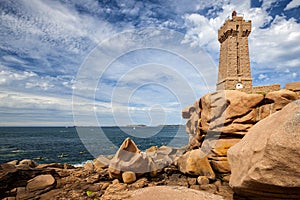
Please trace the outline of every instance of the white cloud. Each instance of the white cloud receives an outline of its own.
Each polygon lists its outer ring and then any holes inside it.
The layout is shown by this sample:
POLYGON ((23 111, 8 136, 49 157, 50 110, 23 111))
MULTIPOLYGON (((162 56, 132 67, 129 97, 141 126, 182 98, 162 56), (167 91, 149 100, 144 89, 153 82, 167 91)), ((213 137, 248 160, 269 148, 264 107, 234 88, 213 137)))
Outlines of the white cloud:
POLYGON ((285 8, 284 10, 289 10, 300 6, 300 0, 292 0, 285 8))
POLYGON ((258 79, 260 80, 268 78, 268 76, 264 74, 259 74, 258 79))
POLYGON ((256 29, 251 33, 250 38, 250 50, 251 60, 258 63, 263 66, 268 68, 272 68, 281 69, 288 67, 300 67, 300 61, 298 55, 300 55, 300 36, 299 32, 300 28, 300 24, 296 23, 294 19, 292 18, 288 20, 282 17, 276 17, 270 27, 266 29, 256 29))

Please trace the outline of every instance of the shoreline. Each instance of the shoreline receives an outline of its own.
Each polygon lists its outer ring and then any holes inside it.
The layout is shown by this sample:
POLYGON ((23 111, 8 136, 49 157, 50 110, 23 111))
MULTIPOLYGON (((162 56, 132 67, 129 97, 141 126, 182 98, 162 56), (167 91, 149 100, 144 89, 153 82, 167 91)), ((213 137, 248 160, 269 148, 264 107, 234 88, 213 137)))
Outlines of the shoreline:
POLYGON ((193 196, 198 190, 200 195, 217 195, 218 199, 232 199, 233 192, 229 186, 228 182, 225 182, 218 178, 213 180, 203 179, 193 176, 181 173, 173 164, 163 168, 154 176, 147 174, 138 176, 134 182, 125 183, 124 180, 110 177, 108 166, 101 166, 104 168, 97 168, 96 162, 87 162, 82 166, 76 166, 65 164, 56 163, 48 164, 38 164, 30 160, 24 160, 17 163, 4 164, 0 165, 0 169, 2 177, 0 188, 1 198, 13 197, 19 199, 37 198, 44 199, 96 199, 100 200, 121 199, 129 199, 133 198, 134 194, 145 190, 139 190, 142 189, 151 188, 151 190, 163 192, 164 191, 170 195, 170 189, 175 190, 179 187, 181 192, 185 187, 186 192, 192 192, 193 196), (3 189, 3 172, 10 177, 9 184, 9 188, 3 189), (41 180, 48 184, 40 186, 41 180), (23 179, 17 175, 23 173, 23 179), (33 186, 39 189, 32 189, 33 186), (170 188, 160 188, 163 186, 170 188))

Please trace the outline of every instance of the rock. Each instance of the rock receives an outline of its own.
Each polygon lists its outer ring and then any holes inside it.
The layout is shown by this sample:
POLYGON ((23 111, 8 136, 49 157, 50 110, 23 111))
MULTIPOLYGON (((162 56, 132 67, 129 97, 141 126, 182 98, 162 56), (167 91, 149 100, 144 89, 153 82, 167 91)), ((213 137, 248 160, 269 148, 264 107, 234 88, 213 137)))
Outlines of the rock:
POLYGON ((230 147, 238 143, 241 139, 239 138, 229 138, 221 139, 209 138, 211 139, 206 139, 202 144, 201 149, 205 150, 206 152, 210 152, 208 155, 209 160, 210 159, 217 160, 227 160, 227 152, 230 147))
POLYGON ((65 164, 59 163, 52 163, 48 164, 40 164, 35 168, 44 168, 42 169, 46 168, 50 168, 65 169, 74 169, 75 167, 69 164, 63 163, 65 164))
POLYGON ((198 175, 196 176, 202 175, 206 176, 210 179, 215 179, 215 174, 212 169, 209 162, 207 157, 206 154, 201 151, 201 149, 195 149, 197 150, 193 150, 189 151, 179 158, 177 162, 179 169, 182 173, 193 175, 198 175))
POLYGON ((198 185, 192 185, 188 188, 196 190, 200 190, 200 186, 198 185))
POLYGON ((182 110, 182 118, 185 119, 189 119, 191 115, 190 116, 189 110, 190 106, 187 107, 182 110))
POLYGON ((135 144, 130 138, 127 138, 122 144, 117 152, 111 161, 108 169, 109 173, 112 178, 117 178, 121 179, 121 173, 127 171, 131 171, 137 174, 137 175, 141 175, 146 173, 150 173, 151 175, 155 175, 157 170, 155 164, 151 158, 145 154, 140 151, 135 144))
POLYGON ((288 83, 285 85, 285 89, 291 90, 294 91, 300 91, 300 82, 290 82, 292 83, 288 83))
POLYGON ((238 143, 228 150, 228 158, 232 171, 230 179, 230 185, 237 194, 249 197, 256 197, 273 199, 296 198, 300 197, 300 166, 300 152, 300 99, 285 106, 282 110, 275 113, 269 117, 259 122, 249 130, 248 134, 238 143))
POLYGON ((101 190, 106 190, 110 184, 111 183, 106 182, 104 183, 103 184, 101 188, 101 190))
POLYGON ((26 187, 26 190, 32 192, 38 190, 44 190, 48 188, 53 186, 55 184, 55 180, 52 175, 48 174, 46 175, 40 175, 28 181, 28 183, 26 187))
POLYGON ((5 164, 16 165, 20 162, 17 160, 13 160, 8 162, 5 164))
POLYGON ((101 198, 101 200, 110 200, 114 199, 117 200, 130 199, 130 196, 127 190, 127 184, 119 183, 113 183, 115 184, 110 184, 108 188, 105 191, 105 192, 101 198))
POLYGON ((94 164, 91 162, 86 162, 83 167, 84 169, 85 170, 89 172, 94 172, 94 164))
POLYGON ((200 142, 202 138, 202 137, 197 134, 195 135, 191 135, 190 133, 189 138, 189 145, 190 149, 195 149, 201 146, 201 142, 200 142))
POLYGON ((48 192, 41 194, 40 197, 41 200, 51 200, 55 198, 53 197, 60 197, 61 199, 61 195, 62 191, 59 189, 55 189, 51 190, 48 192))
POLYGON ((31 168, 34 168, 38 166, 38 164, 33 160, 25 159, 21 161, 20 161, 18 165, 19 166, 27 166, 31 168))
POLYGON ((199 113, 193 112, 191 115, 191 116, 187 122, 186 125, 186 131, 188 134, 195 135, 197 132, 198 127, 199 113))
POLYGON ((184 119, 188 119, 186 125, 186 131, 188 134, 193 136, 197 134, 198 126, 198 121, 200 116, 200 112, 201 110, 199 106, 200 102, 200 99, 194 103, 194 105, 187 107, 182 111, 182 116, 184 119))
POLYGON ((247 131, 250 127, 250 123, 255 123, 255 119, 254 114, 248 116, 250 111, 254 108, 258 106, 263 100, 264 96, 260 94, 249 94, 236 90, 226 90, 224 91, 220 91, 213 93, 209 93, 201 98, 201 120, 200 129, 206 132, 211 131, 233 134, 233 133, 242 134, 247 131), (248 118, 240 121, 249 121, 248 124, 237 122, 239 123, 233 123, 236 118, 248 118), (224 122, 226 125, 224 126, 224 122))
POLYGON ((156 152, 158 149, 158 147, 156 146, 152 146, 144 151, 147 153, 156 152))
POLYGON ((136 181, 136 176, 134 172, 131 171, 127 171, 122 173, 122 178, 123 182, 128 184, 132 183, 136 181))
POLYGON ((233 199, 233 193, 232 189, 228 186, 220 185, 218 188, 218 192, 217 194, 222 196, 226 198, 224 199, 233 199))
POLYGON ((99 172, 100 172, 104 169, 108 168, 110 161, 108 158, 102 155, 100 155, 100 156, 93 160, 94 170, 94 171, 99 172))
POLYGON ((229 164, 227 160, 222 161, 218 161, 212 160, 210 163, 214 171, 218 173, 230 173, 231 171, 229 164))
POLYGON ((188 199, 207 200, 207 199, 214 200, 219 200, 223 199, 223 197, 218 195, 211 194, 207 192, 201 191, 196 190, 183 187, 175 186, 154 186, 156 187, 151 187, 143 188, 138 190, 130 191, 131 197, 132 200, 141 200, 145 199, 150 200, 179 200, 188 199))
POLYGON ((95 174, 93 175, 92 175, 88 177, 85 179, 87 183, 92 184, 97 183, 99 180, 99 174, 95 174))
POLYGON ((188 187, 189 184, 188 183, 187 177, 181 174, 176 174, 178 173, 174 174, 173 174, 169 176, 165 179, 165 184, 171 186, 181 186, 188 187))
POLYGON ((210 192, 211 193, 216 193, 217 191, 217 186, 213 184, 202 184, 204 185, 200 185, 200 189, 206 191, 210 192))
POLYGON ((56 170, 48 169, 43 169, 31 168, 26 165, 22 165, 18 166, 7 164, 3 164, 1 165, 0 166, 0 199, 4 198, 6 194, 6 192, 8 192, 15 188, 21 188, 26 186, 28 181, 29 180, 39 175, 43 174, 47 174, 58 175, 55 171, 56 170))
POLYGON ((197 183, 197 178, 189 177, 187 179, 189 186, 194 185, 198 184, 197 183))
POLYGON ((135 188, 142 188, 148 185, 147 182, 147 178, 141 178, 139 179, 131 185, 134 187, 135 188))
POLYGON ((265 99, 269 101, 274 102, 273 106, 272 111, 273 112, 280 110, 286 105, 291 102, 298 99, 297 94, 294 92, 287 90, 279 90, 281 91, 276 91, 270 92, 266 94, 265 99))
POLYGON ((198 184, 200 185, 204 185, 209 184, 209 179, 205 176, 199 176, 197 179, 198 184))
POLYGON ((175 153, 175 149, 171 148, 173 147, 166 146, 162 146, 156 151, 160 154, 165 155, 170 155, 175 153))
POLYGON ((223 182, 225 182, 229 183, 230 179, 230 174, 222 176, 222 178, 221 178, 223 182))
POLYGON ((174 148, 166 146, 161 146, 161 147, 154 150, 150 152, 149 151, 145 154, 150 157, 151 157, 156 166, 157 170, 159 171, 172 164, 186 151, 185 148, 174 148))
POLYGON ((16 198, 14 197, 8 197, 6 198, 2 199, 4 200, 16 200, 16 198))

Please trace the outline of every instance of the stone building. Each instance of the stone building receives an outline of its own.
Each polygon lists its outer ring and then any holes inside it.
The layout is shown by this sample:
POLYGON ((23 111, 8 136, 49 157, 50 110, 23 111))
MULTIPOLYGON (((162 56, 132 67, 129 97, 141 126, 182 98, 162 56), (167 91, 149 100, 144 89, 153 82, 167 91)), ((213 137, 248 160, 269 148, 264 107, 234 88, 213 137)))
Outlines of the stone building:
POLYGON ((250 68, 250 64, 248 42, 248 37, 251 31, 251 21, 245 21, 242 16, 237 16, 235 11, 233 11, 231 19, 226 20, 222 27, 218 31, 218 39, 220 43, 220 51, 219 68, 218 75, 217 90, 227 90, 238 89, 247 92, 252 92, 252 80, 250 68))

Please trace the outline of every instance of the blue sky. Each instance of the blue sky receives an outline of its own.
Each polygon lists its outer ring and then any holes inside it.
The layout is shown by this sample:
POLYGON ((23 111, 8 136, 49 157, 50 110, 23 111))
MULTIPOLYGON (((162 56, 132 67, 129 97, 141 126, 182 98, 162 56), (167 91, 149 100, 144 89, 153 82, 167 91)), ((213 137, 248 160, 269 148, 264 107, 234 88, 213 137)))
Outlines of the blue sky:
POLYGON ((206 93, 214 90, 218 63, 219 45, 217 38, 217 31, 234 9, 247 20, 252 20, 252 31, 249 37, 251 67, 254 85, 262 85, 280 83, 282 87, 288 82, 300 81, 300 0, 292 0, 215 1, 191 0, 140 1, 136 0, 103 1, 86 0, 0 0, 0 126, 40 125, 116 125, 139 124, 155 125, 160 124, 177 124, 186 123, 181 118, 181 110, 206 93))

